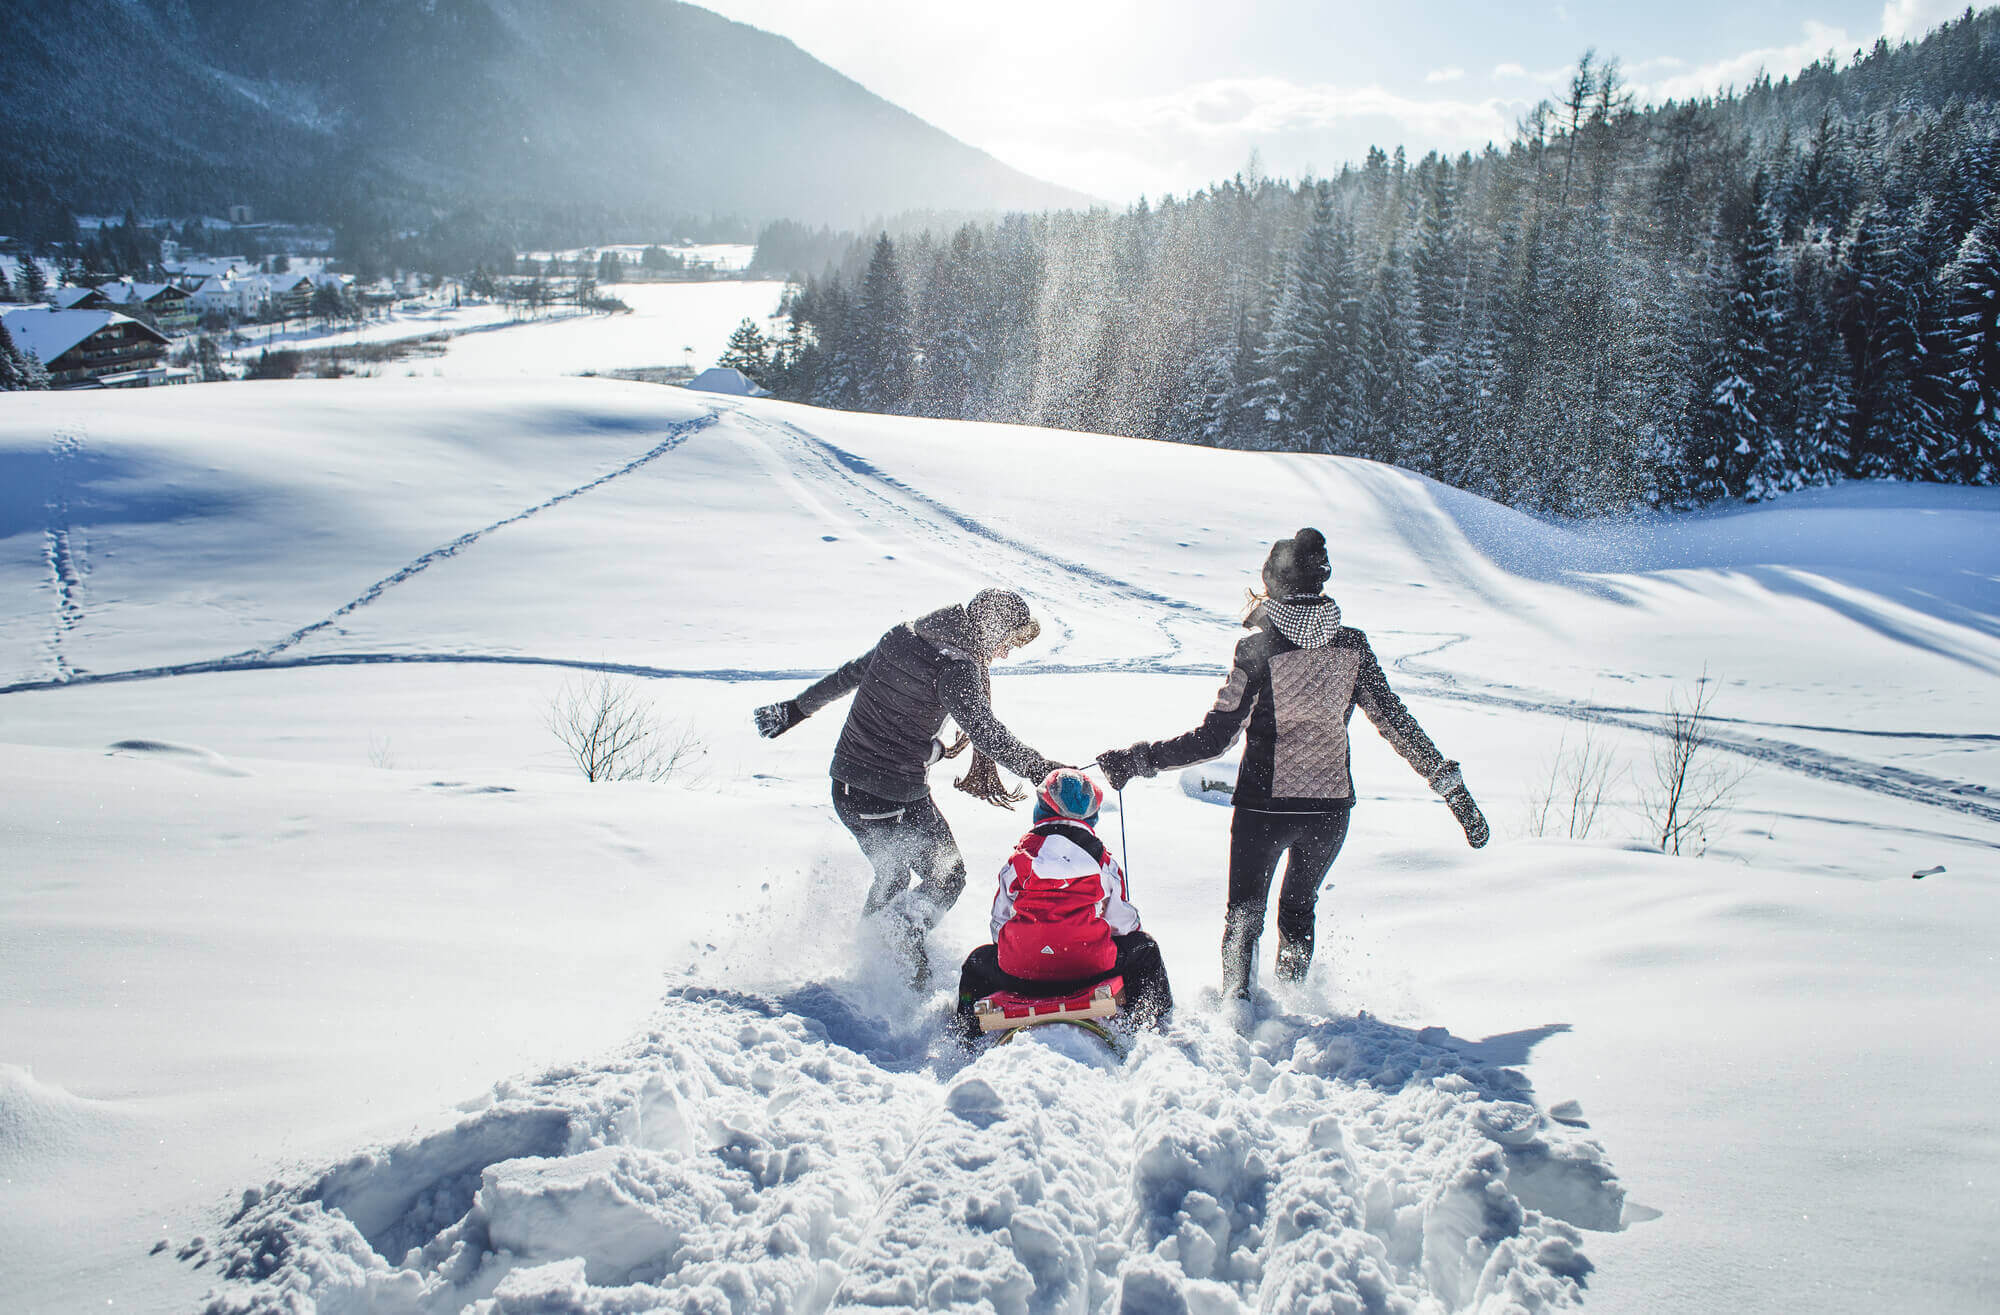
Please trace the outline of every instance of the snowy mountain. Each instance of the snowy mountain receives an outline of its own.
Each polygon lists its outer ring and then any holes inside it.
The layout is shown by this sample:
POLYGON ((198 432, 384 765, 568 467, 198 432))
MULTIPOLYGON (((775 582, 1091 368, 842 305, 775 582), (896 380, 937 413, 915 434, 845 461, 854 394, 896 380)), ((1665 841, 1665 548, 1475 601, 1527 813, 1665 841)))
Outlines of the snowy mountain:
POLYGON ((277 12, 252 0, 86 0, 10 5, 7 42, 0 44, 0 136, 8 142, 0 188, 19 197, 51 196, 74 207, 190 215, 245 201, 264 211, 319 219, 374 206, 405 222, 432 207, 475 207, 541 215, 730 215, 846 222, 908 208, 1027 208, 1080 204, 1086 198, 1025 176, 888 103, 778 37, 673 0, 595 0, 558 6, 511 0, 308 0, 277 12))
MULTIPOLYGON (((380 379, 7 398, 0 423, 0 1285, 10 1310, 613 1312, 908 1309, 1542 1311, 1991 1309, 1992 1036, 2000 687, 2000 500, 1989 490, 1858 484, 1730 513, 1560 529, 1371 461, 1191 448, 1067 432, 851 414, 599 380, 380 379), (1356 719, 1354 832, 1323 896, 1315 976, 1232 1028, 1214 998, 1229 817, 1196 775, 1135 783, 1104 820, 1182 1002, 1175 1027, 1119 1062, 1086 1038, 1032 1038, 969 1060, 939 1044, 945 993, 914 1000, 858 916, 866 865, 830 815, 825 771, 842 708, 763 742, 748 713, 866 648, 891 622, 998 582, 1028 596, 1044 636, 996 673, 995 706, 1027 741, 1066 758, 1191 727, 1212 699, 1266 544, 1306 523, 1328 530, 1340 604, 1490 813, 1497 839, 1477 853, 1411 770, 1356 719), (1719 679, 1722 754, 1755 770, 1700 857, 1649 850, 1636 815, 1659 706, 1706 670, 1719 679), (667 783, 585 784, 542 724, 556 691, 607 664, 706 744, 702 771, 667 783), (1586 838, 1527 827, 1530 799, 1587 726, 1618 764, 1611 821, 1586 838)), ((935 939, 945 963, 985 938, 990 875, 1025 823, 937 781, 973 879, 935 939)))

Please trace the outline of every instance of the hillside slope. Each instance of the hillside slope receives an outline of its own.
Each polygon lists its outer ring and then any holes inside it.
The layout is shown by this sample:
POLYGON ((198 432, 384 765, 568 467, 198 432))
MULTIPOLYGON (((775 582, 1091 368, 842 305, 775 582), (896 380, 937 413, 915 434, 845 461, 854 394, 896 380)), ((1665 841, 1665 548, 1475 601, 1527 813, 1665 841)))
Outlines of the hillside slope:
POLYGON ((908 208, 1030 208, 1077 204, 1085 198, 1025 176, 882 100, 781 38, 674 0, 591 0, 557 7, 516 0, 310 0, 275 11, 252 0, 29 0, 9 7, 9 38, 0 49, 0 136, 9 142, 0 185, 85 207, 188 215, 237 201, 313 219, 346 212, 357 205, 481 206, 513 211, 722 214, 845 222, 908 208))
MULTIPOLYGON (((1731 515, 1558 529, 1373 462, 1184 448, 1079 434, 852 415, 604 381, 374 380, 15 397, 0 414, 0 956, 0 1282, 21 1309, 227 1310, 840 1310, 1063 1301, 1068 1309, 1538 1311, 1991 1309, 1991 1226, 1976 1187, 2000 1172, 1985 1035, 1994 1031, 2000 681, 2000 506, 1987 490, 1857 486, 1731 515), (1135 782, 1105 818, 1175 983, 1179 1022, 1125 1061, 1041 1038, 969 1060, 940 1045, 944 990, 914 1000, 858 917, 864 862, 830 815, 825 772, 839 710, 766 742, 748 712, 863 649, 893 620, 997 582, 1028 595, 1045 636, 996 672, 995 706, 1028 743, 1065 759, 1190 727, 1209 704, 1266 542, 1307 522, 1328 530, 1345 619, 1367 630, 1396 688, 1487 805, 1497 839, 1476 853, 1410 769, 1356 717, 1354 831, 1320 902, 1320 954, 1306 988, 1263 997, 1252 1027, 1232 1030, 1213 994, 1229 816, 1193 778, 1135 782), (1706 667, 1722 679, 1723 752, 1757 769, 1700 856, 1667 857, 1639 843, 1651 711, 1706 667), (568 769, 543 720, 563 682, 609 664, 707 746, 699 776, 590 786, 568 769), (1609 823, 1587 838, 1523 824, 1552 755, 1589 725, 1620 767, 1609 823)), ((1026 819, 962 797, 934 781, 974 876, 935 939, 944 964, 985 938, 989 878, 1026 819)))

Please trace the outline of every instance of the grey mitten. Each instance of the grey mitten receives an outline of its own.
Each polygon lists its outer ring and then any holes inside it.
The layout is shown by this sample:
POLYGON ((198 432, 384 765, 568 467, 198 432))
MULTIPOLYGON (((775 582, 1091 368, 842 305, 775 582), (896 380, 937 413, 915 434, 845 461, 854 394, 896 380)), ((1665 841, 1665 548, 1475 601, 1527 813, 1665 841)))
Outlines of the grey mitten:
POLYGON ((1155 774, 1149 755, 1149 743, 1141 741, 1125 749, 1113 749, 1099 755, 1095 761, 1105 771, 1108 782, 1114 791, 1122 791, 1124 785, 1136 777, 1149 777, 1155 774))
POLYGON ((1465 786, 1459 764, 1454 761, 1446 761, 1430 779, 1430 784, 1451 809, 1462 828, 1471 847, 1480 848, 1487 844, 1490 838, 1490 828, 1481 811, 1465 786))

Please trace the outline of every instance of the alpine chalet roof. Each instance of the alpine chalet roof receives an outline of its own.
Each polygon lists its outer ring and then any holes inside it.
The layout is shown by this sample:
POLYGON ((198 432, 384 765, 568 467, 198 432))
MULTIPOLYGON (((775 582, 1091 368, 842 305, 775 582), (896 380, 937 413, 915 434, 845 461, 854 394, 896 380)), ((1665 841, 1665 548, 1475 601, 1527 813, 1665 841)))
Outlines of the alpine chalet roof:
POLYGON ((23 351, 32 351, 45 367, 101 329, 117 323, 130 323, 163 343, 167 342, 165 336, 126 315, 104 310, 60 310, 42 306, 8 308, 0 317, 16 346, 23 351))

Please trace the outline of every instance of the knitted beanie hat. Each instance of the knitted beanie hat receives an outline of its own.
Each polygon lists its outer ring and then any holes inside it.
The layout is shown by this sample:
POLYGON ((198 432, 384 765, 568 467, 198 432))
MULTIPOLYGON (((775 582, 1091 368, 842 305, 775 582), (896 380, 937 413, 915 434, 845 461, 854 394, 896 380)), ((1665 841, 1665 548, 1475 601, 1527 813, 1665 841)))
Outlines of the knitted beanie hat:
POLYGON ((1315 528, 1302 528, 1292 538, 1276 540, 1262 568, 1263 582, 1270 596, 1276 599, 1316 595, 1322 592, 1332 573, 1324 536, 1315 528))
POLYGON ((1057 819, 1079 822, 1088 825, 1094 824, 1103 803, 1103 791, 1080 771, 1069 768, 1058 768, 1048 774, 1037 790, 1034 817, 1035 825, 1057 819))
POLYGON ((997 589, 983 589, 972 598, 966 608, 974 630, 974 637, 983 650, 989 653, 1003 641, 1010 642, 1016 647, 1032 641, 1039 633, 1039 624, 1034 620, 1024 599, 1014 592, 997 589))

